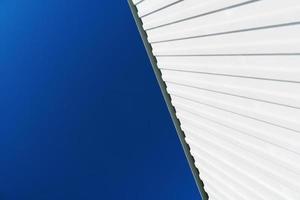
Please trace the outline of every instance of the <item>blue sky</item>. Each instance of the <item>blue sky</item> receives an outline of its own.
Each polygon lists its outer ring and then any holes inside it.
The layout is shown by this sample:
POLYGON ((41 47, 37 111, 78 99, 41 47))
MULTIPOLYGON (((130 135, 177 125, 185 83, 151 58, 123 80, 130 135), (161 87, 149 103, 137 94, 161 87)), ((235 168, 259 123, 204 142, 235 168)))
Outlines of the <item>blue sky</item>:
POLYGON ((51 0, 47 1, 33 0, 0 0, 0 153, 0 199, 7 200, 41 200, 66 199, 81 200, 106 199, 147 200, 200 199, 199 195, 152 70, 126 1, 72 0, 51 0))

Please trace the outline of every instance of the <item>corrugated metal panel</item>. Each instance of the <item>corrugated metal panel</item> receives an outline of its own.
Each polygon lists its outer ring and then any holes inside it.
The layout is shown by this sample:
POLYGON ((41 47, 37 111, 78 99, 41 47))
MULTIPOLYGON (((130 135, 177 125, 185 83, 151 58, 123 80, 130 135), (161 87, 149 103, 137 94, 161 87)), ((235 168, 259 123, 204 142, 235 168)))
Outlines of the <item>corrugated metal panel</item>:
POLYGON ((296 0, 212 0, 208 1, 190 0, 179 1, 173 0, 145 0, 137 4, 138 13, 155 57, 168 93, 171 97, 171 102, 175 109, 192 156, 198 169, 206 191, 210 199, 223 200, 247 199, 276 200, 300 200, 300 194, 300 38, 300 2, 296 0))

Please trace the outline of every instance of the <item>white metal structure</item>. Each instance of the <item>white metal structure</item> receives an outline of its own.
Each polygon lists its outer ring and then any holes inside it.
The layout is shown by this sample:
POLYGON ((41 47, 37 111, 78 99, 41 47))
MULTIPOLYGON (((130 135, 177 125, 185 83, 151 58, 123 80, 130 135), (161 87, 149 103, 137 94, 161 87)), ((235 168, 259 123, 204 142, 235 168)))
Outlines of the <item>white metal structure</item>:
POLYGON ((190 152, 200 173, 200 177, 204 184, 204 188, 211 200, 300 200, 300 0, 295 0, 133 0, 146 33, 163 80, 165 82, 182 129, 185 135, 185 140, 190 148, 190 152))

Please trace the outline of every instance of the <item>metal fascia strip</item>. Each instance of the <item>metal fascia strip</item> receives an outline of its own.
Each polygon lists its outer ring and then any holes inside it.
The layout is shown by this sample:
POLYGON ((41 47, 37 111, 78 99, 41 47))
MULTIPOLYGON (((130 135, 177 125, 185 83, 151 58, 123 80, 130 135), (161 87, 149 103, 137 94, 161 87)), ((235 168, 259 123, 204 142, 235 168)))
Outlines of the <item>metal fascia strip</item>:
POLYGON ((180 123, 176 116, 175 112, 175 108, 172 106, 171 102, 171 98, 169 94, 167 93, 166 86, 165 82, 162 79, 161 72, 158 67, 156 59, 153 54, 151 45, 148 43, 147 39, 147 35, 145 31, 143 30, 142 26, 142 22, 137 13, 138 12, 136 7, 132 1, 133 0, 128 0, 129 5, 137 26, 145 47, 157 80, 166 103, 176 130, 181 143, 185 154, 192 172, 193 176, 195 180, 199 191, 202 198, 202 200, 208 200, 208 194, 205 192, 203 183, 199 176, 199 172, 195 165, 195 161, 190 152, 190 148, 189 146, 185 141, 185 135, 180 126, 180 123))

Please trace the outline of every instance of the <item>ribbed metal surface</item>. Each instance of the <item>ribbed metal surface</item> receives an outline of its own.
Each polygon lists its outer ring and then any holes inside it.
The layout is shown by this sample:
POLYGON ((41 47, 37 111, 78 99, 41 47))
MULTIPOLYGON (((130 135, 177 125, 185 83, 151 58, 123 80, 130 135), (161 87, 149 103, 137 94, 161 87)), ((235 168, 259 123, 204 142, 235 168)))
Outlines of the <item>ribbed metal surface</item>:
POLYGON ((138 9, 138 15, 142 21, 159 68, 165 82, 182 129, 186 136, 185 140, 189 145, 205 189, 210 199, 223 200, 259 199, 264 200, 300 200, 300 38, 300 2, 296 0, 212 0, 208 1, 190 0, 179 1, 173 0, 144 0, 134 2, 138 9))

